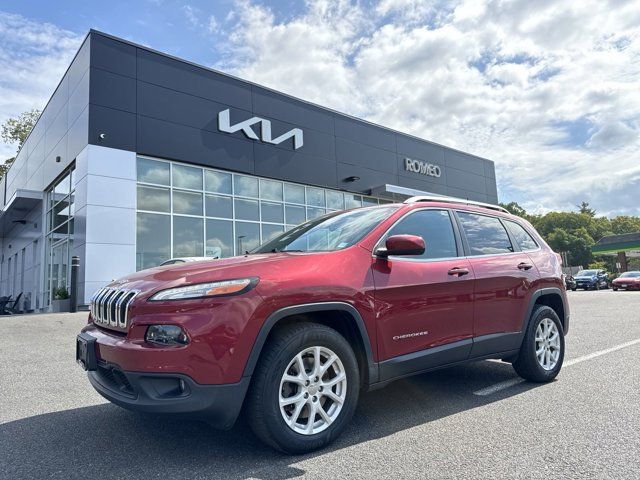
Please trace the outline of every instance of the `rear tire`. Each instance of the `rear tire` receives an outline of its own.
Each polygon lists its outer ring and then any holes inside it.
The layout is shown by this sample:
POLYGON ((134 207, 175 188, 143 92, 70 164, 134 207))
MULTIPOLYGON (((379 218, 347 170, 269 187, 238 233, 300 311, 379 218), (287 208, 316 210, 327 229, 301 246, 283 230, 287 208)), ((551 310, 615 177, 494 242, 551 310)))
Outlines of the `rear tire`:
POLYGON ((552 380, 558 375, 563 363, 565 343, 562 325, 556 312, 548 306, 538 305, 533 310, 517 360, 512 364, 515 370, 522 378, 534 382, 548 382, 552 380))
POLYGON ((286 453, 299 454, 313 451, 325 447, 339 436, 353 416, 358 400, 360 385, 360 374, 355 354, 347 341, 336 330, 320 324, 303 322, 282 328, 274 332, 265 346, 253 376, 247 399, 247 412, 250 425, 255 434, 265 443, 286 453))

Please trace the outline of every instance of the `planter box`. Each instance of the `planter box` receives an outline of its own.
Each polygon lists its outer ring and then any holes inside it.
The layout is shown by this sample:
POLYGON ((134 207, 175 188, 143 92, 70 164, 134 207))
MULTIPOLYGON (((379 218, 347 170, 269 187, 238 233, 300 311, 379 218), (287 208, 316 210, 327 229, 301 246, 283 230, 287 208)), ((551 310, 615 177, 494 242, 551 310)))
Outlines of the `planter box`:
POLYGON ((69 312, 70 310, 70 299, 55 299, 53 300, 52 301, 51 308, 51 312, 55 313, 62 312, 69 312))

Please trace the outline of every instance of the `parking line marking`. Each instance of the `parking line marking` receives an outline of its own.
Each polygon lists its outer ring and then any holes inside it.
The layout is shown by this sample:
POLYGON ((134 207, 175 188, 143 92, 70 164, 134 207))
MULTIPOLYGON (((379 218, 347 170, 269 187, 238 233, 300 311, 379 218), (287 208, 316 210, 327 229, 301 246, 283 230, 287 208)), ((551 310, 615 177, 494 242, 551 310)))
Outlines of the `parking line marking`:
MULTIPOLYGON (((564 363, 563 367, 567 367, 622 349, 640 343, 640 339, 635 339, 616 346, 569 360, 564 363)), ((492 394, 519 384, 526 380, 519 378, 514 378, 512 379, 506 380, 473 392, 474 395, 483 396, 491 395, 492 394)))

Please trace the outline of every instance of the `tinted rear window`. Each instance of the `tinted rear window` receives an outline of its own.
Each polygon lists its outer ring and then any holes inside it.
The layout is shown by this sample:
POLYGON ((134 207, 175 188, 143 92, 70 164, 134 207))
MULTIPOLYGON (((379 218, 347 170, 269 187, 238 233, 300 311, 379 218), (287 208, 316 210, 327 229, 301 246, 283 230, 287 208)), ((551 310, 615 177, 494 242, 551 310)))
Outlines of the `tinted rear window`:
POLYGON ((529 251, 537 249, 538 245, 528 232, 519 224, 515 222, 509 221, 505 221, 505 223, 509 229, 516 242, 519 246, 522 251, 529 251))
POLYGON ((498 218, 489 216, 465 212, 457 212, 468 242, 470 250, 470 255, 480 255, 509 253, 514 251, 507 233, 501 222, 498 218))

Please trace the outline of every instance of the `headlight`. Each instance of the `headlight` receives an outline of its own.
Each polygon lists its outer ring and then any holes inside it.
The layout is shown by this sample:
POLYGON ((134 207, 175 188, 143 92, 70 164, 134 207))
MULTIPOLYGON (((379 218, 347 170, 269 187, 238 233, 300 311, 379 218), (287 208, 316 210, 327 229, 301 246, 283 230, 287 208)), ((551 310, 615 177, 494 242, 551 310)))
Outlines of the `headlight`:
POLYGON ((163 290, 150 297, 148 301, 157 301, 176 300, 201 298, 230 295, 235 295, 246 292, 255 286, 258 282, 258 278, 247 278, 196 284, 163 290))
POLYGON ((163 345, 186 345, 189 341, 186 334, 181 327, 174 325, 150 325, 145 335, 145 340, 151 343, 163 345))

